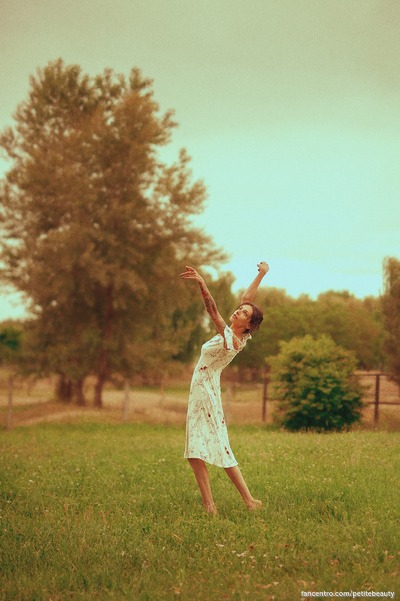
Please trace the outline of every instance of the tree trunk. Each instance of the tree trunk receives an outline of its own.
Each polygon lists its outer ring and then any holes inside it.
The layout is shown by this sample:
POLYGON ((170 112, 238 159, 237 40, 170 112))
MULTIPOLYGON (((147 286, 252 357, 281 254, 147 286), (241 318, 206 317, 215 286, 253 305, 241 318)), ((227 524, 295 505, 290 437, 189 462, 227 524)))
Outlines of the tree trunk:
POLYGON ((109 376, 110 368, 110 359, 109 342, 111 338, 114 314, 113 299, 113 287, 111 284, 106 291, 106 297, 102 346, 99 357, 97 376, 97 381, 95 386, 94 399, 94 404, 96 408, 102 408, 103 404, 102 397, 102 392, 104 384, 109 376))
POLYGON ((64 403, 70 403, 72 400, 72 384, 71 380, 67 378, 63 373, 59 377, 56 388, 56 396, 58 400, 64 403))
POLYGON ((84 394, 83 387, 84 383, 84 379, 81 379, 73 383, 74 394, 74 398, 75 396, 78 405, 80 406, 84 406, 87 404, 86 401, 84 394))
POLYGON ((13 377, 9 375, 8 384, 8 395, 7 416, 7 430, 11 430, 12 428, 13 406, 13 377))
POLYGON ((104 378, 99 375, 98 375, 94 391, 94 404, 96 408, 101 408, 103 407, 102 394, 103 387, 105 382, 105 378, 104 378))

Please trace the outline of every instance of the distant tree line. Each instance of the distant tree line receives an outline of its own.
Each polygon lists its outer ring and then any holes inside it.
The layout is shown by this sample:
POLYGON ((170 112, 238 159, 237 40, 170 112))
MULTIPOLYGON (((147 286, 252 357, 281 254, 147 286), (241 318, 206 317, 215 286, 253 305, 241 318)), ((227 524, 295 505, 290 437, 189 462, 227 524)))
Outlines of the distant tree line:
POLYGON ((289 297, 283 290, 271 289, 261 291, 257 300, 265 310, 265 315, 263 325, 246 352, 239 355, 237 362, 242 369, 251 369, 259 373, 265 364, 265 357, 277 355, 281 341, 289 341, 295 337, 328 335, 338 345, 355 353, 359 369, 382 369, 386 361, 383 346, 385 331, 380 298, 370 297, 361 300, 346 292, 329 291, 318 296, 317 301, 303 295, 296 299, 289 297))
MULTIPOLYGON (((84 381, 89 376, 95 377, 94 404, 101 407, 104 383, 117 375, 126 379, 140 373, 160 381, 177 366, 191 362, 210 330, 201 303, 192 287, 185 287, 178 276, 186 263, 202 269, 212 266, 218 273, 209 285, 223 314, 228 316, 237 303, 232 291, 233 275, 218 271, 226 256, 203 231, 193 226, 192 217, 202 211, 207 192, 202 181, 192 181, 188 154, 182 149, 175 164, 167 165, 160 159, 160 148, 168 143, 175 125, 171 111, 162 115, 153 96, 152 82, 144 78, 138 69, 133 69, 128 78, 108 70, 94 78, 82 72, 81 67, 56 60, 31 77, 28 97, 16 109, 13 126, 2 131, 0 145, 10 160, 10 168, 0 183, 0 280, 22 292, 29 301, 30 318, 21 323, 4 324, 0 346, 4 347, 3 360, 18 362, 25 373, 58 375, 57 395, 63 400, 86 404, 84 381), (13 335, 18 339, 18 353, 8 351, 13 335)), ((237 361, 241 373, 251 370, 254 378, 261 374, 267 357, 278 353, 280 341, 303 335, 328 335, 339 345, 354 352, 361 368, 383 367, 389 355, 398 354, 399 301, 398 264, 394 258, 386 263, 386 302, 371 297, 360 301, 348 293, 326 292, 313 302, 306 295, 294 300, 279 289, 261 290, 256 301, 266 310, 264 326, 237 361)), ((392 369, 400 371, 400 360, 392 360, 392 369)))

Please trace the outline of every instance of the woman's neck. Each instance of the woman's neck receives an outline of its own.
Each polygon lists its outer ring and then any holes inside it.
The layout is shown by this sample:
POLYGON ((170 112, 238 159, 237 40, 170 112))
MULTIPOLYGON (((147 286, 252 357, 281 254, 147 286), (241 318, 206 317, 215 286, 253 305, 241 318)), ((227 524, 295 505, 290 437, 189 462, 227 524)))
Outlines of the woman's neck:
POLYGON ((244 327, 238 327, 234 325, 232 325, 231 329, 238 338, 242 338, 245 332, 246 332, 246 328, 244 327))

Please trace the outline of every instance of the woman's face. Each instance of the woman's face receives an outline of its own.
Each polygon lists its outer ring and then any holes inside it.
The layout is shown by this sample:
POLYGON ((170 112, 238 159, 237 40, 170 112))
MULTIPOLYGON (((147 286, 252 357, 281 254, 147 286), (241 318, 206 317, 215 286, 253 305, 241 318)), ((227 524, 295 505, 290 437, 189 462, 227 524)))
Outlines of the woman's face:
POLYGON ((245 330, 249 327, 252 314, 253 314, 253 309, 250 305, 244 304, 238 307, 232 315, 230 319, 231 323, 240 326, 245 326, 245 330))

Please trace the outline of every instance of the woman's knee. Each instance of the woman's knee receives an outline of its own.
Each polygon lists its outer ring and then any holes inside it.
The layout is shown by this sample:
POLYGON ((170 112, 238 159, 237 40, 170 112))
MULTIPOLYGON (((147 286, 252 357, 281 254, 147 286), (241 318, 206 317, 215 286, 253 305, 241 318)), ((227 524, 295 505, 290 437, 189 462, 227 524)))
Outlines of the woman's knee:
POLYGON ((198 458, 188 458, 188 460, 192 468, 198 470, 206 470, 206 466, 204 461, 202 459, 198 458))

